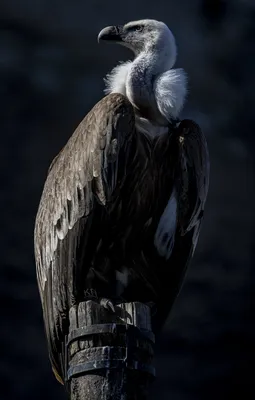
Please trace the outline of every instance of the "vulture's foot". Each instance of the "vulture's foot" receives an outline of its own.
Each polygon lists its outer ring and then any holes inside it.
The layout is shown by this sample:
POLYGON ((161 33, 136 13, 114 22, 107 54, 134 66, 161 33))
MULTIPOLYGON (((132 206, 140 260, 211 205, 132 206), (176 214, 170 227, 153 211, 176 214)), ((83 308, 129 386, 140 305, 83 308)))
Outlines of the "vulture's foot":
POLYGON ((115 313, 116 311, 115 307, 112 301, 108 299, 104 298, 102 298, 99 300, 99 304, 103 307, 108 311, 112 313, 115 313))
POLYGON ((106 298, 100 297, 99 298, 96 290, 92 288, 89 288, 84 291, 84 296, 86 301, 91 300, 98 302, 100 306, 104 307, 107 310, 112 313, 115 313, 116 311, 115 307, 112 301, 106 298))

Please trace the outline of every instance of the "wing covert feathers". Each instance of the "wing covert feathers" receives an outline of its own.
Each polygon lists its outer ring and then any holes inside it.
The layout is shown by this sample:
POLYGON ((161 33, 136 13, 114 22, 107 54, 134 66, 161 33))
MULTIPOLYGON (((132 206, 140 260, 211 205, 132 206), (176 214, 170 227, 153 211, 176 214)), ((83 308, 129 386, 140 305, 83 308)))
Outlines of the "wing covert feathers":
POLYGON ((208 149, 206 139, 198 124, 191 120, 183 120, 178 127, 180 152, 180 178, 179 221, 182 235, 184 235, 195 227, 193 238, 194 249, 198 238, 200 223, 202 219, 208 192, 210 167, 208 149))
MULTIPOLYGON (((70 307, 84 289, 81 276, 85 277, 89 271, 90 253, 98 255, 98 247, 102 246, 103 258, 105 248, 109 249, 109 242, 114 241, 114 249, 110 248, 118 265, 118 251, 125 255, 123 263, 130 267, 134 276, 144 284, 150 292, 162 299, 161 323, 169 311, 169 306, 174 300, 175 294, 182 281, 188 262, 196 247, 209 185, 209 159, 206 140, 198 125, 190 120, 184 120, 169 133, 154 140, 135 130, 135 118, 132 106, 124 96, 116 93, 108 95, 96 104, 79 125, 65 146, 53 161, 49 169, 36 218, 34 235, 36 268, 50 358, 55 375, 61 382, 64 374, 62 343, 68 331, 68 312, 70 307), (109 236, 106 223, 103 245, 100 234, 100 223, 103 229, 102 215, 111 221, 115 237, 109 236), (170 283, 165 275, 172 272, 170 283), (170 284, 171 290, 163 289, 170 284)), ((99 274, 92 265, 91 269, 99 274)), ((134 287, 141 285, 134 282, 134 287)))
POLYGON ((93 211, 95 201, 105 206, 118 184, 118 155, 121 147, 127 146, 134 130, 134 119, 133 108, 126 98, 119 94, 110 94, 99 101, 81 122, 65 146, 51 164, 42 194, 36 219, 34 237, 37 278, 42 304, 51 361, 56 373, 61 376, 59 361, 56 356, 58 350, 56 345, 60 334, 63 334, 64 324, 68 314, 67 302, 70 301, 72 284, 75 266, 76 253, 81 235, 86 226, 86 222, 93 211))

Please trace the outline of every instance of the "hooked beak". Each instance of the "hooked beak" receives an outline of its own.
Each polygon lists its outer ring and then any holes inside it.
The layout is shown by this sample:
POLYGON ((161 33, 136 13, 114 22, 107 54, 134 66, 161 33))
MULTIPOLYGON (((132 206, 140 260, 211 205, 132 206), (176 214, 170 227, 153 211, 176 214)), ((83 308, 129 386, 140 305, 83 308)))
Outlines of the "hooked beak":
POLYGON ((98 36, 98 43, 102 41, 108 42, 112 42, 114 43, 118 42, 122 42, 123 26, 109 26, 101 30, 98 36))

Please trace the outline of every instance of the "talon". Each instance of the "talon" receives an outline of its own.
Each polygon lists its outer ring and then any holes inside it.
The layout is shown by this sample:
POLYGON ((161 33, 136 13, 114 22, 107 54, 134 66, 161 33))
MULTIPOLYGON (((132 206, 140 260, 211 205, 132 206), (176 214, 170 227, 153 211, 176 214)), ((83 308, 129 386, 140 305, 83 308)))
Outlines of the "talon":
POLYGON ((100 301, 100 305, 105 308, 109 311, 113 313, 115 313, 115 308, 112 302, 113 301, 109 301, 111 300, 105 298, 101 298, 100 301))

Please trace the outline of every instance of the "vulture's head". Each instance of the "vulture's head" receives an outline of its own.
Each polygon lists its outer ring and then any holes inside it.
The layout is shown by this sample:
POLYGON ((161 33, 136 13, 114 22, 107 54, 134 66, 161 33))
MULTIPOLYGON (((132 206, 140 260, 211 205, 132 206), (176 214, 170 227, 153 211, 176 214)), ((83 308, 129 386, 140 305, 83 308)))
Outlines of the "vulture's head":
POLYGON ((163 51, 166 49, 172 53, 172 58, 176 60, 176 48, 175 39, 172 33, 165 23, 151 19, 144 19, 142 20, 129 22, 125 25, 109 26, 101 30, 98 36, 98 42, 103 41, 107 42, 118 43, 127 47, 137 55, 144 51, 154 51, 152 52, 163 51))
POLYGON ((157 134, 162 127, 161 133, 167 131, 169 123, 178 118, 186 97, 187 90, 186 75, 182 68, 173 68, 176 61, 177 53, 177 49, 174 36, 166 24, 160 21, 149 19, 143 19, 141 20, 129 22, 124 25, 110 26, 103 28, 98 36, 98 41, 102 42, 117 43, 123 45, 133 51, 135 56, 133 60, 117 65, 105 79, 106 85, 105 93, 120 93, 127 97, 133 106, 135 111, 137 129, 154 136, 154 126, 157 134))

